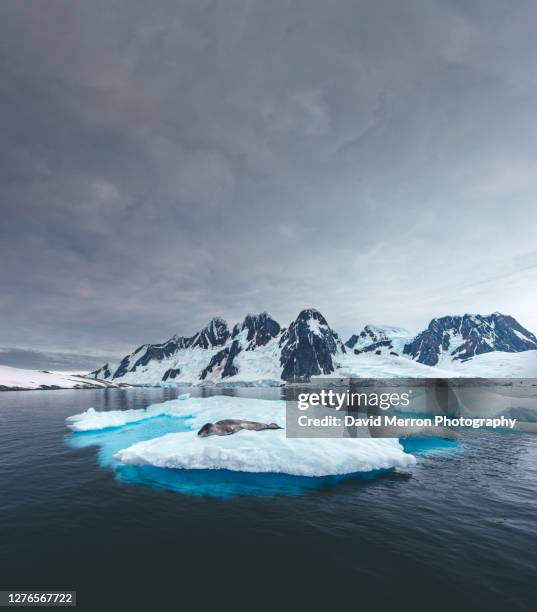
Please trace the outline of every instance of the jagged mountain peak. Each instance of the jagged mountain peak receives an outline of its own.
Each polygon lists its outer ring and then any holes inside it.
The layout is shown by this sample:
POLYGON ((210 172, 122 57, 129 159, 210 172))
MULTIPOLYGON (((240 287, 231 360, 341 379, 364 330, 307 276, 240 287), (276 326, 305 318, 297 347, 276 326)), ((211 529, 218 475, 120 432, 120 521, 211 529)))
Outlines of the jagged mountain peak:
POLYGON ((353 348, 359 340, 370 342, 375 342, 392 338, 400 338, 402 337, 409 338, 410 336, 409 332, 404 328, 391 325, 386 325, 366 324, 363 329, 359 334, 353 334, 345 344, 348 348, 353 348))
POLYGON ((230 333, 227 322, 221 317, 215 317, 193 337, 189 347, 194 348, 203 348, 205 349, 225 345, 230 336, 230 333))
POLYGON ((537 338, 530 332, 524 328, 511 316, 496 312, 488 315, 475 314, 449 315, 432 319, 427 328, 416 336, 412 341, 405 345, 403 352, 421 363, 432 366, 437 365, 443 354, 451 359, 464 361, 476 355, 494 351, 515 352, 537 349, 537 338))
POLYGON ((235 324, 231 337, 234 339, 241 335, 244 336, 243 342, 245 350, 253 350, 257 347, 266 345, 271 340, 277 336, 281 332, 281 328, 278 322, 274 319, 266 312, 258 314, 248 313, 242 323, 235 324))
POLYGON ((208 327, 214 324, 222 324, 227 325, 227 322, 223 317, 219 316, 213 316, 207 325, 206 327, 208 327))
POLYGON ((244 320, 251 319, 264 318, 269 317, 267 318, 272 318, 270 314, 266 311, 264 311, 260 313, 251 312, 247 313, 244 320))
POLYGON ((280 334, 281 330, 280 326, 268 313, 264 312, 259 314, 248 313, 242 323, 237 323, 234 327, 230 337, 232 342, 213 355, 210 361, 200 374, 200 379, 204 380, 218 376, 223 379, 234 376, 239 373, 239 367, 236 362, 236 358, 244 351, 252 351, 266 345, 280 334))
POLYGON ((307 308, 300 311, 295 320, 295 321, 311 319, 322 320, 326 325, 326 320, 320 311, 314 308, 307 308))
POLYGON ((337 334, 331 329, 323 315, 317 309, 309 308, 300 312, 297 317, 282 334, 280 339, 281 355, 280 362, 283 368, 282 379, 287 380, 307 380, 313 375, 334 373, 335 367, 333 357, 339 352, 344 352, 345 350, 337 334))
POLYGON ((337 334, 331 329, 326 319, 319 310, 313 308, 309 308, 301 311, 295 320, 291 325, 299 326, 300 325, 306 325, 311 333, 322 336, 323 334, 328 332, 338 338, 337 334))
POLYGON ((488 315, 474 314, 448 315, 432 319, 426 328, 414 338, 409 338, 405 330, 395 326, 369 324, 343 344, 319 310, 309 307, 301 311, 287 328, 282 328, 266 311, 259 314, 250 313, 230 331, 225 320, 220 317, 213 318, 199 332, 189 337, 175 335, 165 342, 154 344, 144 344, 115 364, 108 363, 92 373, 93 377, 138 384, 152 384, 165 381, 190 384, 201 381, 218 383, 230 379, 234 382, 265 380, 304 381, 315 375, 328 375, 342 371, 363 374, 363 368, 378 368, 374 356, 387 357, 386 364, 390 372, 408 369, 410 359, 429 366, 437 366, 442 359, 442 371, 449 371, 454 363, 467 361, 474 356, 495 351, 515 353, 537 349, 537 338, 509 315, 497 312, 488 315), (363 353, 367 353, 371 358, 352 360, 363 353), (400 359, 404 354, 408 359, 400 359))
POLYGON ((402 350, 404 345, 410 338, 408 331, 403 328, 390 325, 380 325, 366 324, 363 329, 359 334, 353 334, 344 345, 349 349, 353 349, 355 354, 367 353, 372 352, 376 354, 389 354, 398 356, 402 350))

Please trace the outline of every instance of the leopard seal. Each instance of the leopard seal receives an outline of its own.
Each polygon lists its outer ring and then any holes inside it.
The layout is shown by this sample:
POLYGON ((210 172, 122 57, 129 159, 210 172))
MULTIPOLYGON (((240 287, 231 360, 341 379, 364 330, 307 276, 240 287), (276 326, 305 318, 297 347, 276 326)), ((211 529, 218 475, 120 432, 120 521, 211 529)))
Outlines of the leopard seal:
POLYGON ((283 429, 275 423, 271 423, 267 424, 253 421, 233 419, 225 419, 215 422, 217 423, 207 423, 202 426, 198 432, 198 436, 203 437, 214 435, 222 436, 234 434, 243 429, 257 431, 272 429, 283 429))

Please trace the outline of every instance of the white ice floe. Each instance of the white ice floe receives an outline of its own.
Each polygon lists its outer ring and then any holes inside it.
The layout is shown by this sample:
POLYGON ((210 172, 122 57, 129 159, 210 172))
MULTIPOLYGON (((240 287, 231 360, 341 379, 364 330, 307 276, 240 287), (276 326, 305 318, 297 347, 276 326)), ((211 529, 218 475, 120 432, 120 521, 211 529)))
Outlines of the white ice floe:
POLYGON ((229 436, 197 437, 197 429, 207 422, 213 422, 227 418, 235 418, 277 423, 285 427, 285 402, 223 396, 215 396, 208 398, 192 398, 187 401, 174 400, 151 406, 144 410, 117 411, 98 413, 93 410, 69 418, 67 424, 74 431, 84 431, 118 426, 162 415, 185 417, 187 423, 192 429, 137 443, 118 452, 115 457, 126 464, 181 469, 223 469, 247 472, 276 472, 304 476, 322 476, 372 471, 378 469, 403 468, 415 464, 414 456, 405 453, 397 439, 306 439, 286 438, 285 430, 245 431, 229 436))
POLYGON ((270 472, 312 477, 363 472, 397 467, 404 468, 416 463, 414 457, 404 452, 397 439, 298 439, 286 438, 284 430, 267 430, 259 432, 245 430, 230 436, 215 436, 200 438, 195 431, 168 434, 158 438, 138 443, 116 453, 115 457, 124 463, 131 465, 150 465, 164 468, 187 469, 225 469, 235 471, 263 473, 270 472))
POLYGON ((146 410, 136 410, 136 409, 121 411, 114 411, 98 412, 93 408, 89 408, 86 412, 68 417, 66 421, 67 426, 72 430, 76 432, 89 431, 123 426, 129 423, 133 423, 164 414, 161 410, 154 413, 148 409, 146 410))
POLYGON ((175 416, 177 411, 172 410, 176 403, 183 401, 189 398, 189 394, 183 394, 176 400, 160 404, 156 404, 145 409, 138 409, 107 411, 97 411, 93 408, 89 408, 86 412, 67 417, 66 421, 67 427, 76 432, 91 431, 123 426, 132 423, 143 421, 152 418, 164 415, 168 415, 175 416))

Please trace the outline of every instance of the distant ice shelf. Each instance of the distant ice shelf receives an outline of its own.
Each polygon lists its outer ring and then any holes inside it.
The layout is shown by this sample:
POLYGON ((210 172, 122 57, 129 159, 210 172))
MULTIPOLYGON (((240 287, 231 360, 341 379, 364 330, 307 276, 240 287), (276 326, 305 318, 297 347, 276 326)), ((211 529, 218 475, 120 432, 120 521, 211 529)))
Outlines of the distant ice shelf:
POLYGON ((109 381, 92 378, 81 374, 74 373, 42 371, 17 368, 8 366, 0 365, 0 391, 21 390, 37 390, 60 389, 91 388, 103 388, 125 386, 119 381, 109 381))

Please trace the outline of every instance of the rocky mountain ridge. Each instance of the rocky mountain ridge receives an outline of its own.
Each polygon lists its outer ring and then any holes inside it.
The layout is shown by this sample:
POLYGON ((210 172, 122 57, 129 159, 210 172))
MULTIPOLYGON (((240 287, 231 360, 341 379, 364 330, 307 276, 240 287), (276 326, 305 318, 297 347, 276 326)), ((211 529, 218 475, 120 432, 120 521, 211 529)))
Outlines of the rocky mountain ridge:
POLYGON ((248 315, 230 330, 226 321, 219 317, 213 318, 203 329, 189 337, 175 335, 164 343, 143 345, 116 364, 106 364, 90 374, 95 378, 138 384, 173 382, 192 384, 243 381, 271 381, 275 383, 309 380, 313 376, 336 374, 342 362, 348 367, 355 357, 380 356, 395 360, 399 359, 410 360, 429 366, 436 366, 441 362, 463 362, 478 355, 496 351, 514 353, 537 349, 537 338, 511 317, 503 314, 450 316, 433 319, 425 330, 413 337, 400 327, 366 325, 362 331, 352 335, 344 344, 319 310, 309 308, 300 312, 295 320, 284 328, 266 312, 248 315))

